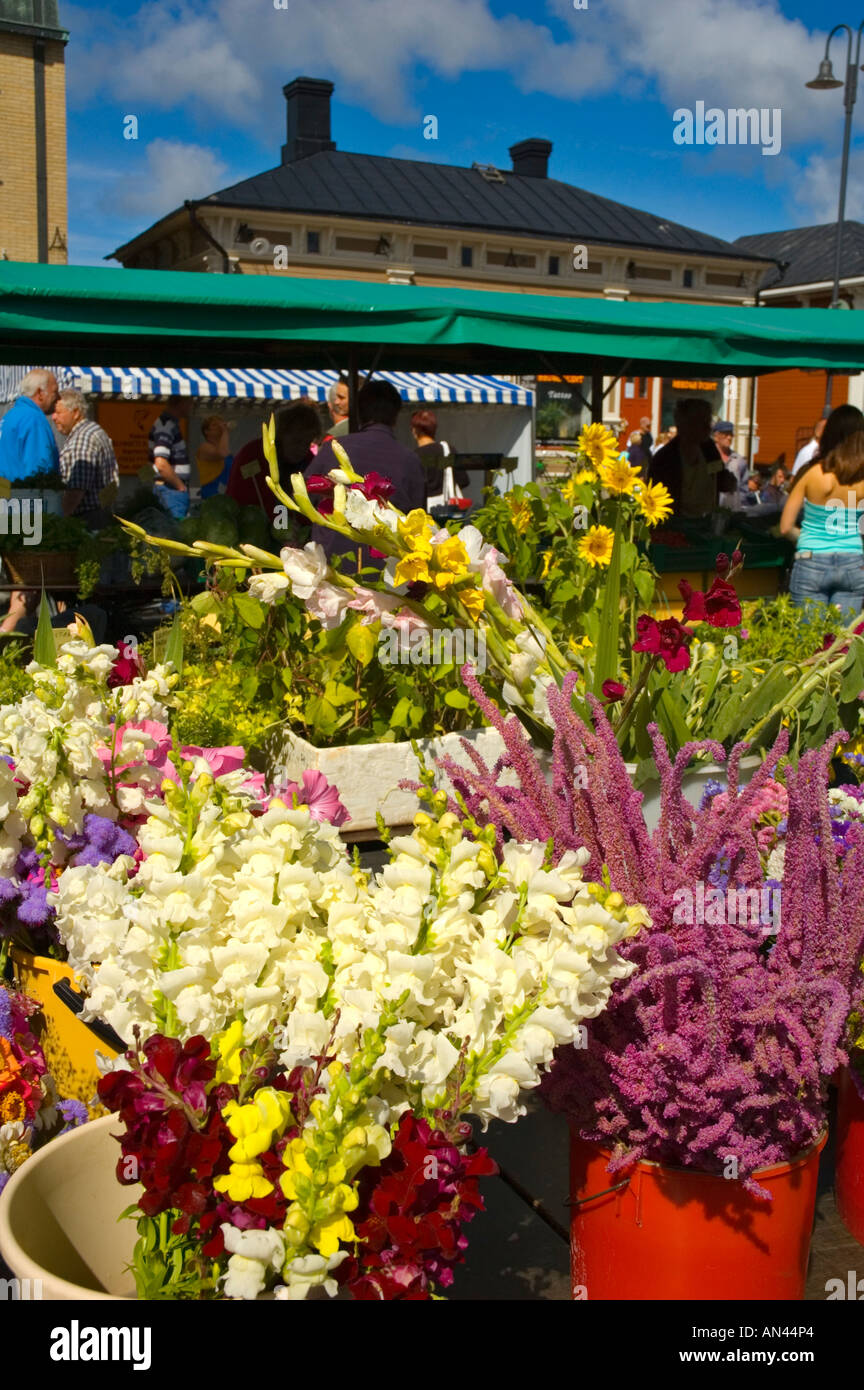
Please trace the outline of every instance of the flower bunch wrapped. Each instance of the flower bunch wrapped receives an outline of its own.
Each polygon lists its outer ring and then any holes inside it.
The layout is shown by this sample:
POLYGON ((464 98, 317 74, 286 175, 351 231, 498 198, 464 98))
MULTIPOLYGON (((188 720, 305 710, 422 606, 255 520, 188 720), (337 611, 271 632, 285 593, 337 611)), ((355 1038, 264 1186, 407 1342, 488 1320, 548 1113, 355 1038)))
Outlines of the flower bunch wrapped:
POLYGON ((60 1100, 34 1028, 34 1016, 38 1014, 38 1005, 24 995, 12 991, 0 983, 0 1192, 20 1165, 48 1138, 86 1121, 87 1109, 76 1100, 60 1100))
MULTIPOLYGON (((588 1048, 563 1047, 543 1090, 552 1107, 564 1112, 583 1135, 610 1150, 610 1172, 621 1172, 640 1158, 722 1174, 733 1159, 736 1173, 755 1195, 766 1195, 754 1175, 760 1167, 788 1160, 817 1140, 826 1123, 826 1086, 835 1069, 850 1059, 850 1015, 860 1016, 864 993, 864 823, 844 824, 842 857, 837 856, 832 807, 848 810, 827 788, 830 761, 842 734, 783 769, 781 797, 776 773, 788 739, 783 733, 747 787, 738 787, 742 745, 729 758, 727 790, 694 809, 681 792, 681 779, 694 747, 684 748, 673 761, 655 726, 650 729, 663 786, 660 824, 650 836, 611 727, 596 700, 592 730, 569 707, 569 681, 549 698, 557 726, 551 788, 516 719, 505 720, 477 687, 473 692, 507 744, 508 756, 490 770, 476 754, 470 769, 443 759, 457 797, 451 804, 472 822, 494 819, 504 832, 552 838, 556 857, 584 845, 589 876, 603 873, 627 901, 645 904, 651 925, 621 949, 638 973, 614 987, 608 1009, 588 1026, 588 1048), (768 864, 780 820, 784 822, 784 862, 768 864)), ((705 750, 724 761, 724 750, 714 744, 705 750)))

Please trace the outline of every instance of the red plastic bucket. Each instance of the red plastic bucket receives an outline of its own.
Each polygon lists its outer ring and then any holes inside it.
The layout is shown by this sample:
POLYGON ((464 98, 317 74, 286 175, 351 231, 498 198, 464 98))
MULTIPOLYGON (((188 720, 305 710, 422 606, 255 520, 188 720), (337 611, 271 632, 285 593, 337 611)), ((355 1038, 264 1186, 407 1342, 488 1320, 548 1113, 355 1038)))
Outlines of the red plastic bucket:
POLYGON ((839 1088, 837 1122, 837 1151, 835 1175, 835 1191, 838 1212, 846 1227, 860 1244, 864 1244, 864 1102, 859 1095, 849 1072, 845 1070, 839 1088))
POLYGON ((625 1180, 607 1173, 608 1155, 596 1146, 571 1136, 571 1277, 573 1298, 610 1301, 693 1300, 797 1301, 803 1299, 817 1188, 819 1157, 826 1141, 825 1134, 816 1145, 790 1162, 758 1171, 758 1181, 772 1193, 772 1203, 761 1202, 749 1195, 738 1181, 641 1161, 625 1180))

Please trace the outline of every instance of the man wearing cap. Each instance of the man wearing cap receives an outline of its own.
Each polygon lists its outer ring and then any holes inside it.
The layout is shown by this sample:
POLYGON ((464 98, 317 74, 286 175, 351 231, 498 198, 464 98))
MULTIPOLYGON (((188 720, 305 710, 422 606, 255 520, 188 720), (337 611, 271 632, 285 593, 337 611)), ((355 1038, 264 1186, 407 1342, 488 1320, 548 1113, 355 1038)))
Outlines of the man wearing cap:
POLYGON ((742 496, 747 490, 747 479, 750 471, 748 461, 733 449, 734 426, 733 422, 726 420, 719 420, 715 425, 712 432, 714 441, 717 447, 723 462, 723 466, 735 476, 739 503, 742 496))
POLYGON ((150 430, 149 443, 152 464, 157 476, 154 487, 154 492, 161 506, 179 521, 187 516, 189 511, 189 499, 188 490, 190 467, 186 446, 177 418, 164 410, 150 430))

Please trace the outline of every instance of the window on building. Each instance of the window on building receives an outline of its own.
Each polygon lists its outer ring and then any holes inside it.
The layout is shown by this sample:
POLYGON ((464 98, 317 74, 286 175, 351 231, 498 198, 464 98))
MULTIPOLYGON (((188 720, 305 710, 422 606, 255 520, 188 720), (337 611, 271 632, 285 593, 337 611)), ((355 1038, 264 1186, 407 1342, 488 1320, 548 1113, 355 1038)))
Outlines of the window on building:
POLYGON ((548 263, 548 272, 550 276, 558 276, 560 272, 560 258, 556 255, 550 255, 548 263))
POLYGON ((647 378, 639 378, 637 381, 637 395, 639 398, 643 398, 647 397, 648 391, 648 383, 647 378))
POLYGON ((517 252, 511 250, 507 251, 499 250, 489 250, 486 254, 486 262, 487 266, 527 269, 536 269, 537 259, 535 255, 517 252))
POLYGON ((628 264, 627 271, 628 278, 661 281, 672 281, 672 268, 632 262, 628 264))
POLYGON ((413 249, 414 256, 418 258, 441 260, 446 260, 448 255, 448 248, 445 244, 423 243, 415 243, 413 249))
POLYGON ((706 271, 705 280, 706 285, 730 287, 740 287, 740 275, 737 273, 729 273, 710 271, 706 271))
POLYGON ((464 268, 473 268, 473 247, 463 245, 461 248, 461 266, 464 268))
POLYGON ((685 268, 683 272, 683 287, 692 289, 694 281, 694 274, 693 270, 689 268, 685 268))
POLYGON ((320 254, 320 231, 307 231, 306 238, 306 249, 308 254, 320 254))
POLYGON ((345 235, 336 235, 335 240, 335 247, 336 251, 373 255, 377 254, 379 245, 379 237, 365 237, 345 235))

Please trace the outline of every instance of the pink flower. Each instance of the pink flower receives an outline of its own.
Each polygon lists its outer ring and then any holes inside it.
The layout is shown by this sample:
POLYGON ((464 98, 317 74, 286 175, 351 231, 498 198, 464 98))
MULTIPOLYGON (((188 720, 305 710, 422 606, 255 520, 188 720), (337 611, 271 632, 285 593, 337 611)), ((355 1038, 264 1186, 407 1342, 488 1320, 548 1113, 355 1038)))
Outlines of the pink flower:
POLYGON ((604 699, 612 703, 617 702, 624 698, 626 691, 625 685, 612 679, 608 679, 602 683, 602 692, 604 699))
POLYGON ((504 557, 492 546, 482 557, 482 588, 493 597, 508 617, 520 621, 523 616, 522 608, 514 586, 499 563, 499 559, 504 557))
POLYGON ((274 790, 274 795, 284 799, 288 804, 292 804, 295 794, 299 804, 307 806, 312 817, 321 822, 328 821, 336 827, 340 826, 350 817, 347 808, 341 803, 338 790, 321 772, 308 769, 302 773, 302 784, 290 783, 274 790))
POLYGON ((206 748, 195 746, 186 746, 181 749, 181 754, 184 759, 191 761, 197 758, 203 758, 207 763, 210 770, 214 777, 239 770, 243 767, 245 756, 245 749, 240 746, 228 746, 212 748, 206 748))
POLYGON ((330 478, 322 475, 312 475, 304 479, 307 491, 313 504, 322 515, 333 514, 333 504, 334 484, 330 478))
POLYGON ((321 623, 325 629, 330 630, 338 626, 343 620, 351 599, 350 591, 333 585, 328 581, 323 581, 305 601, 308 612, 321 623))
POLYGON ((417 631, 431 631, 431 627, 427 621, 409 609, 403 608, 396 612, 386 612, 382 614, 381 619, 382 627, 403 631, 407 634, 417 631))
POLYGON ((348 603, 347 608, 365 615, 367 624, 383 620, 384 616, 399 605, 401 601, 398 597, 380 593, 359 585, 354 591, 354 595, 348 603))

